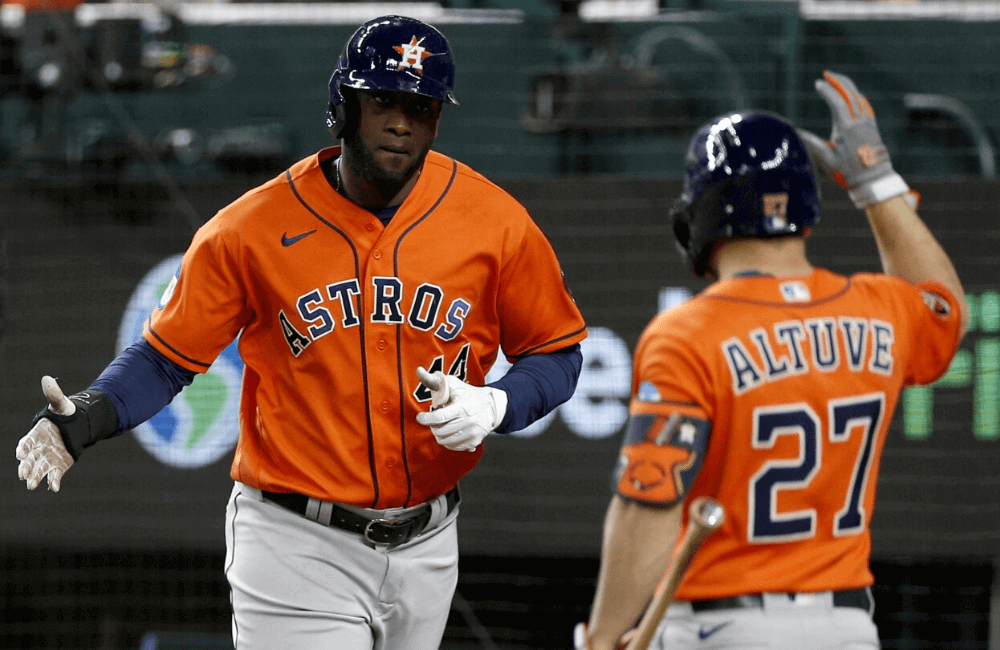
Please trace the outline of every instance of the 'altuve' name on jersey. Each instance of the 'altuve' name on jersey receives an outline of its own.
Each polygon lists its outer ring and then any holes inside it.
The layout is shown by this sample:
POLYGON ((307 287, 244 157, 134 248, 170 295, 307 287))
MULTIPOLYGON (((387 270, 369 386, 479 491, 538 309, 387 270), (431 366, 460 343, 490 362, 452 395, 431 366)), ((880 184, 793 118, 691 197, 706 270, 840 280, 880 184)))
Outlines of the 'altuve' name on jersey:
POLYGON ((762 327, 749 331, 742 337, 732 337, 722 342, 722 351, 729 367, 734 393, 740 395, 763 384, 815 371, 832 372, 845 363, 852 372, 865 371, 889 376, 893 369, 893 354, 894 330, 890 323, 875 319, 830 316, 798 320, 789 320, 774 324, 770 331, 762 327))

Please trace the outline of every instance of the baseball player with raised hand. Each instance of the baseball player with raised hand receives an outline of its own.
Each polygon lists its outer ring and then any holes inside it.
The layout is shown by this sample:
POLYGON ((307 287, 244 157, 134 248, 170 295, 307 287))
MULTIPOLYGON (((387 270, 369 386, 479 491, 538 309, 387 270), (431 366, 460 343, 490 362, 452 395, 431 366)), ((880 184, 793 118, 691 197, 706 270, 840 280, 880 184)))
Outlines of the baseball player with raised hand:
POLYGON ((589 622, 578 624, 574 641, 578 650, 612 650, 628 637, 654 594, 689 515, 687 505, 698 498, 714 498, 725 510, 725 521, 696 551, 650 644, 651 648, 877 649, 881 644, 871 613, 870 531, 881 452, 901 391, 906 385, 928 383, 945 373, 965 332, 969 311, 952 262, 914 210, 914 194, 893 169, 869 103, 846 76, 828 72, 815 85, 833 115, 831 140, 798 131, 782 117, 764 112, 734 112, 707 122, 694 136, 687 154, 684 192, 671 214, 677 242, 695 273, 715 282, 689 302, 655 316, 636 345, 630 416, 614 478, 614 493, 605 520, 601 566, 589 622), (809 153, 845 187, 870 224, 885 272, 840 275, 810 264, 805 243, 821 209, 809 153))
POLYGON ((225 207, 197 231, 174 279, 145 326, 143 338, 116 358, 86 391, 66 397, 52 377, 42 379, 48 405, 18 445, 19 475, 32 490, 45 480, 56 491, 83 450, 151 418, 237 337, 245 366, 240 409, 241 433, 230 472, 235 483, 226 513, 227 575, 232 591, 234 644, 240 650, 299 648, 437 650, 443 633, 457 579, 458 481, 480 461, 486 436, 522 429, 571 397, 580 373, 586 324, 566 288, 554 250, 524 208, 505 192, 468 166, 432 150, 444 104, 454 104, 455 61, 446 38, 434 26, 406 17, 384 16, 361 25, 342 49, 329 83, 328 129, 343 145, 323 149, 225 207), (483 381, 501 349, 514 364, 505 376, 487 387, 483 381))

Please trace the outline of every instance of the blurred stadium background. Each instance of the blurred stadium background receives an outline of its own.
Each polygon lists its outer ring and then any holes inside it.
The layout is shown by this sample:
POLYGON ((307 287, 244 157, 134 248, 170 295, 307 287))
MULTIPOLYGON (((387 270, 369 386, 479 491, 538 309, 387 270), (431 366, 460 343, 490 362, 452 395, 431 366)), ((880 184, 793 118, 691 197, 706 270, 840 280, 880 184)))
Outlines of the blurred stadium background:
MULTIPOLYGON (((150 424, 89 452, 64 483, 63 493, 27 492, 17 479, 12 449, 41 403, 38 379, 53 373, 69 391, 81 390, 130 341, 197 227, 222 206, 303 156, 331 143, 323 125, 327 81, 339 48, 358 24, 375 15, 400 12, 439 25, 450 38, 458 60, 457 107, 447 109, 436 148, 477 168, 520 198, 550 237, 592 333, 585 346, 586 366, 577 395, 554 415, 517 436, 490 439, 483 463, 463 484, 461 576, 442 650, 569 648, 573 623, 586 617, 597 568, 601 524, 627 402, 631 350, 650 316, 703 288, 679 262, 664 215, 679 190, 683 150, 695 126, 725 109, 754 108, 777 111, 820 133, 829 128, 828 116, 811 83, 826 67, 850 75, 869 96, 898 169, 924 196, 923 216, 957 262, 975 312, 971 330, 950 372, 933 386, 908 391, 887 442, 873 527, 876 615, 885 649, 1000 650, 1000 608, 993 570, 1000 545, 1000 296, 995 149, 1000 128, 1000 2, 909 0, 460 0, 437 2, 76 4, 73 0, 8 4, 0 6, 0 420, 10 463, 0 486, 1 648, 118 650, 228 647, 229 592, 223 576, 223 520, 233 435, 230 403, 238 387, 240 360, 231 351, 150 424)), ((824 217, 813 238, 813 261, 841 272, 878 269, 877 255, 864 221, 837 187, 824 185, 824 217)))

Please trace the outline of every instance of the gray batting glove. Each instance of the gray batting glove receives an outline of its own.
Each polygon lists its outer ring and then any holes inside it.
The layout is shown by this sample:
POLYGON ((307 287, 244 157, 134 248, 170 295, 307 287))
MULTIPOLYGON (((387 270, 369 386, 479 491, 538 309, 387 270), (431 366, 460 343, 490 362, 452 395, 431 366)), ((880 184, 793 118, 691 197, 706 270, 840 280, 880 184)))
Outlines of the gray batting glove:
POLYGON ((900 175, 893 170, 888 151, 881 138, 872 107, 865 96, 861 94, 851 79, 841 74, 824 70, 823 77, 815 82, 815 88, 830 109, 833 123, 830 139, 825 140, 808 131, 799 130, 799 134, 812 156, 848 193, 856 207, 861 208, 909 193, 910 189, 900 175))
POLYGON ((432 392, 432 411, 418 413, 416 418, 418 423, 429 427, 440 445, 455 451, 475 451, 485 437, 499 426, 506 412, 508 400, 506 392, 498 389, 472 386, 455 377, 438 371, 431 373, 419 366, 416 373, 421 382, 432 392))
MULTIPOLYGON (((18 479, 26 481, 28 490, 34 490, 45 478, 48 483, 48 488, 54 492, 59 492, 62 477, 75 461, 65 445, 59 429, 52 421, 43 417, 37 421, 30 431, 19 441, 16 450, 16 458, 21 461, 18 468, 18 479)), ((56 414, 66 416, 74 415, 77 406, 65 396, 55 380, 48 375, 42 378, 42 389, 49 403, 49 409, 56 414)))

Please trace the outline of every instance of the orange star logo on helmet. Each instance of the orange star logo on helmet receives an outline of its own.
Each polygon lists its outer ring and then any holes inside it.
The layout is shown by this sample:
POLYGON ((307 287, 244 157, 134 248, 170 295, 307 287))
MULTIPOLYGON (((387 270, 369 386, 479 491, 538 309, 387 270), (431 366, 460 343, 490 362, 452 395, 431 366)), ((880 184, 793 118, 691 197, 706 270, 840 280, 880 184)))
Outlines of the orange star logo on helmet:
POLYGON ((396 70, 401 70, 405 68, 411 68, 419 74, 423 74, 422 61, 433 54, 426 51, 414 35, 408 44, 394 46, 394 49, 399 52, 402 58, 398 63, 396 70))

